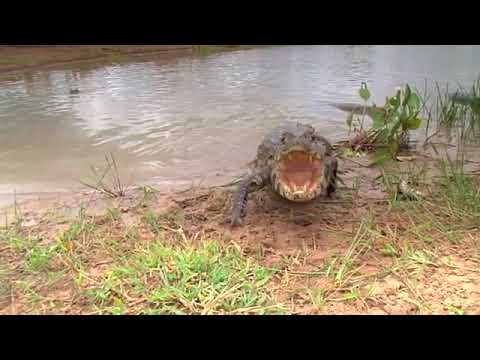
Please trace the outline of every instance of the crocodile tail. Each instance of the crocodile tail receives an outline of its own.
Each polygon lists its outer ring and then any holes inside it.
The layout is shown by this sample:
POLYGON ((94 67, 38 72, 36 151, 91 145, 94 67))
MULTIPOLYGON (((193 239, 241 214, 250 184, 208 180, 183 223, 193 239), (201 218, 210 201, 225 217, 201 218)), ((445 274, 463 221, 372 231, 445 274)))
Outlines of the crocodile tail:
POLYGON ((454 93, 449 95, 450 99, 454 102, 464 105, 470 105, 475 102, 476 98, 472 96, 467 95, 458 93, 454 93))
POLYGON ((385 109, 383 107, 371 106, 367 106, 359 104, 343 103, 339 103, 335 104, 331 104, 333 106, 340 110, 358 115, 362 115, 364 114, 372 118, 376 115, 380 115, 385 113, 385 109))
POLYGON ((363 113, 366 107, 367 111, 372 107, 368 106, 365 106, 360 104, 348 103, 332 103, 331 105, 336 108, 343 111, 348 112, 352 112, 356 114, 363 114, 363 113))

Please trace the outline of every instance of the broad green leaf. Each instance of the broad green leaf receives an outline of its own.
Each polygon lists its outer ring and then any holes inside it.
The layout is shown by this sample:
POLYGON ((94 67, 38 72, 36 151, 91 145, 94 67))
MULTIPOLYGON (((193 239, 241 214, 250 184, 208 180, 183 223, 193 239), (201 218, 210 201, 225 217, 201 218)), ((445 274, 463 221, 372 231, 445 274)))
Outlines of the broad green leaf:
POLYGON ((397 108, 400 104, 400 93, 397 93, 397 95, 395 97, 389 98, 388 103, 395 108, 397 108))
POLYGON ((420 100, 419 96, 415 93, 411 93, 411 94, 408 100, 407 104, 410 108, 415 110, 419 108, 420 106, 420 100))
POLYGON ((391 106, 390 102, 390 98, 387 96, 385 99, 385 109, 387 109, 390 104, 391 106))
POLYGON ((416 117, 412 117, 407 120, 407 128, 410 130, 415 130, 419 128, 421 124, 421 118, 416 117))
POLYGON ((386 111, 385 109, 380 107, 376 107, 374 104, 370 109, 370 115, 373 119, 373 116, 379 116, 384 117, 386 115, 386 111))
POLYGON ((377 143, 381 143, 383 144, 388 142, 390 131, 387 126, 385 126, 376 131, 375 134, 375 142, 377 143))
POLYGON ((402 120, 400 117, 394 124, 392 128, 391 129, 390 137, 392 138, 396 133, 402 124, 402 120))
POLYGON ((406 130, 408 128, 407 124, 409 117, 407 113, 405 108, 402 108, 402 111, 399 117, 399 121, 402 127, 402 130, 406 130))
POLYGON ((362 82, 361 87, 359 91, 359 94, 362 99, 366 102, 370 97, 371 96, 370 91, 369 91, 366 83, 362 82))
POLYGON ((396 96, 387 97, 388 103, 392 106, 394 107, 398 105, 399 103, 399 94, 398 92, 394 95, 396 96))
POLYGON ((399 145, 397 141, 391 141, 388 145, 389 152, 392 158, 396 155, 399 147, 399 145))
POLYGON ((371 111, 371 117, 373 121, 372 126, 372 127, 376 129, 381 127, 384 125, 385 121, 384 113, 382 113, 382 111, 375 109, 371 109, 374 111, 371 111))

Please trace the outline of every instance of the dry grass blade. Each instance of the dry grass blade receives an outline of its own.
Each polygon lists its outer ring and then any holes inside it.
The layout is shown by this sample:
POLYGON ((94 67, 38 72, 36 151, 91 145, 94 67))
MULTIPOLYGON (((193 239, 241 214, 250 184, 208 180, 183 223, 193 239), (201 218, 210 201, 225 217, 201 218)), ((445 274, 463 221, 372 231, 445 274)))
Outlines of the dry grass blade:
POLYGON ((125 193, 125 189, 121 181, 117 163, 113 155, 113 153, 110 153, 110 161, 106 155, 105 156, 107 163, 109 163, 111 168, 113 169, 112 175, 114 186, 118 195, 119 196, 123 196, 125 193))
POLYGON ((255 306, 243 308, 236 309, 229 312, 229 314, 235 314, 254 313, 271 309, 286 310, 288 309, 281 304, 275 304, 277 305, 265 306, 255 306))
POLYGON ((121 182, 119 170, 115 159, 112 153, 110 153, 110 159, 106 154, 105 156, 106 168, 100 176, 94 166, 89 166, 92 172, 96 183, 92 184, 81 180, 79 182, 83 185, 89 188, 104 194, 110 197, 114 198, 121 197, 125 195, 125 187, 121 182), (112 185, 106 183, 105 179, 110 173, 112 185))
POLYGON ((228 289, 221 293, 211 300, 205 304, 205 307, 201 314, 204 315, 208 314, 215 306, 218 302, 225 299, 229 296, 233 294, 240 288, 241 288, 242 284, 238 284, 228 289))

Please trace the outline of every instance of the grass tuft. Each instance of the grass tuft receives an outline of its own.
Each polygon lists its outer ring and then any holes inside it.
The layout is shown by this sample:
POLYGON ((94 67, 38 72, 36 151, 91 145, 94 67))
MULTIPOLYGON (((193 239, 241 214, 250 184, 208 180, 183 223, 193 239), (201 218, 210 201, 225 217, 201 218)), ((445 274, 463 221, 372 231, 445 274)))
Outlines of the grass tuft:
POLYGON ((271 271, 256 264, 250 259, 244 257, 235 246, 222 247, 217 241, 203 241, 199 248, 189 247, 171 247, 156 241, 141 249, 138 249, 134 255, 125 260, 123 264, 115 266, 107 272, 100 285, 89 291, 89 295, 103 308, 107 307, 110 313, 118 312, 123 308, 119 304, 140 301, 144 304, 140 313, 176 314, 185 313, 196 314, 233 313, 269 313, 269 294, 265 287, 272 275, 271 271))

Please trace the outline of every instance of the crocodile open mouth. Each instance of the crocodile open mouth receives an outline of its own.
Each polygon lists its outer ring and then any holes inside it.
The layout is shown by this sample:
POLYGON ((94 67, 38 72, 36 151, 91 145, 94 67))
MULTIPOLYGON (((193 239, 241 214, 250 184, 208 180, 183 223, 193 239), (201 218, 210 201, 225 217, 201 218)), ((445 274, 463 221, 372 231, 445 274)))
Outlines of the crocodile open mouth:
POLYGON ((281 156, 277 173, 278 179, 289 194, 285 194, 292 198, 300 200, 304 198, 310 198, 312 194, 316 193, 320 183, 320 179, 322 175, 322 161, 317 154, 305 151, 291 151, 281 156))

